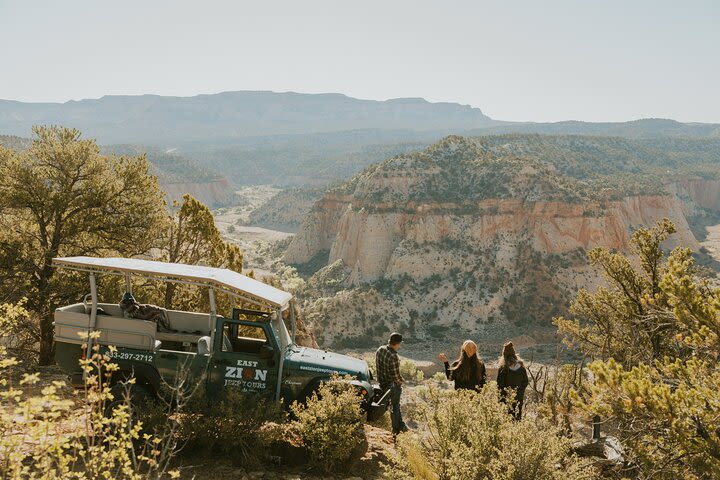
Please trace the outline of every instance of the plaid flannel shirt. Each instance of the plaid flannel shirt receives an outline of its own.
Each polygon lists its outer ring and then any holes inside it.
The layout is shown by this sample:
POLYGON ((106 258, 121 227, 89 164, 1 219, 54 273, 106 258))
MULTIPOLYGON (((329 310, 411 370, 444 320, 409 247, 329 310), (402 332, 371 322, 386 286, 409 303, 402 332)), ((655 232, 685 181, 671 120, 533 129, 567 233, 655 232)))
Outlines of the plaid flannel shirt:
POLYGON ((382 388, 388 388, 394 384, 401 384, 403 381, 400 372, 400 364, 397 352, 387 345, 379 347, 376 353, 376 366, 378 377, 378 382, 382 388))

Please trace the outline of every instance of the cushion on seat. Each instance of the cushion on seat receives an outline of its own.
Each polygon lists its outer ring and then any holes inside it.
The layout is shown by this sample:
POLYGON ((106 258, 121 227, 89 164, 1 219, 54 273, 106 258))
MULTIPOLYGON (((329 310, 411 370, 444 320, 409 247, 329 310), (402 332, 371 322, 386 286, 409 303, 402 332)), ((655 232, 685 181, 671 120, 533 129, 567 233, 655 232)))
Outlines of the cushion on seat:
POLYGON ((197 353, 200 355, 209 355, 210 353, 210 344, 211 340, 209 336, 203 336, 198 340, 197 347, 197 353))

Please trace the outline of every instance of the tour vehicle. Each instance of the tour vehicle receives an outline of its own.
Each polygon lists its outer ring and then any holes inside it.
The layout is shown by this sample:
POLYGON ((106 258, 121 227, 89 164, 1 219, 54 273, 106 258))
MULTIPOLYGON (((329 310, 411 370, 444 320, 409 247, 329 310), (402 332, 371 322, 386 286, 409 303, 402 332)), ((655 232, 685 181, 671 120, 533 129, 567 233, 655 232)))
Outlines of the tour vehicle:
POLYGON ((303 401, 324 382, 335 376, 355 386, 371 420, 385 413, 387 405, 380 389, 371 383, 372 377, 366 362, 354 357, 295 344, 296 326, 293 296, 289 293, 244 275, 225 269, 129 258, 66 257, 53 259, 54 267, 85 273, 89 276, 90 292, 82 302, 57 308, 54 314, 56 363, 70 375, 72 385, 81 386, 84 379, 79 360, 98 343, 101 352, 108 354, 120 368, 113 381, 133 376, 142 395, 162 395, 162 384, 175 385, 182 374, 192 386, 204 381, 207 395, 220 395, 231 389, 250 394, 263 394, 287 405, 296 400, 303 401), (159 331, 156 322, 126 317, 118 303, 99 303, 96 277, 104 274, 125 277, 125 292, 132 293, 133 278, 193 285, 208 289, 209 313, 202 313, 174 310, 162 310, 169 328, 159 331), (216 297, 219 292, 230 297, 232 314, 229 319, 216 312, 216 297), (89 332, 100 332, 88 338, 89 332), (292 327, 289 333, 286 322, 292 327))

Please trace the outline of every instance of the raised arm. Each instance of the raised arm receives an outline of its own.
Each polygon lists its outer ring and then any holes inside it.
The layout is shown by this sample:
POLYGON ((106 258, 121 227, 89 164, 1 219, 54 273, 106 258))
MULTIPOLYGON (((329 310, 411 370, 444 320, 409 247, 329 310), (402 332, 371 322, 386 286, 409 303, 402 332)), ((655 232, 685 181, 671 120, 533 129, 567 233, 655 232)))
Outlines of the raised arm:
POLYGON ((444 363, 444 369, 447 380, 451 380, 451 374, 450 365, 447 357, 444 353, 440 353, 438 356, 439 360, 444 363))

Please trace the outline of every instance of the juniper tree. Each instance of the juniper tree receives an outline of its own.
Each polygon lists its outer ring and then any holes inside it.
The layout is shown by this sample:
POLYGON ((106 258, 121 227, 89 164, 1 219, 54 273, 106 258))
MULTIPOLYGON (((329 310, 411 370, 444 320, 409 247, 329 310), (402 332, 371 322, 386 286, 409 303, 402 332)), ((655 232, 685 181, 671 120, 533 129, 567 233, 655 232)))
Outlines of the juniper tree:
POLYGON ((79 130, 54 126, 33 128, 34 137, 29 150, 18 152, 0 147, 0 280, 8 302, 27 296, 26 306, 37 320, 34 336, 40 347, 40 364, 50 364, 53 358, 53 336, 52 313, 55 307, 69 300, 77 300, 77 287, 62 279, 51 266, 53 257, 83 255, 113 255, 130 256, 144 253, 159 243, 166 218, 164 201, 156 178, 149 173, 149 165, 144 156, 130 157, 103 156, 94 140, 82 139, 79 130))
POLYGON ((596 248, 589 252, 590 263, 602 269, 607 285, 592 293, 582 288, 570 308, 573 319, 555 318, 554 322, 567 343, 578 347, 591 358, 602 359, 613 358, 622 365, 629 366, 661 358, 676 347, 672 340, 677 332, 677 326, 672 316, 667 316, 668 306, 667 295, 659 285, 666 268, 662 244, 675 230, 674 224, 668 219, 663 219, 651 228, 640 228, 631 236, 631 250, 634 256, 630 258, 621 253, 612 252, 604 248, 596 248))
POLYGON ((574 320, 556 319, 560 332, 587 354, 601 359, 589 365, 592 379, 582 397, 576 394, 575 403, 590 416, 599 414, 615 431, 626 448, 626 455, 638 478, 674 479, 720 478, 720 375, 718 360, 720 353, 720 290, 708 280, 699 276, 689 249, 676 247, 666 259, 660 243, 675 229, 671 222, 664 220, 651 229, 639 229, 632 238, 636 259, 597 249, 590 258, 604 269, 610 285, 592 294, 582 291, 571 309, 578 316, 574 320))
MULTIPOLYGON (((214 267, 225 268, 238 272, 242 272, 243 254, 238 246, 224 240, 214 221, 212 213, 207 206, 190 195, 185 194, 182 203, 174 201, 173 210, 163 242, 161 256, 162 260, 170 262, 192 264, 201 264, 214 267)), ((172 308, 179 285, 167 282, 164 293, 164 303, 166 308, 172 308)), ((185 298, 184 306, 191 306, 185 298)))

